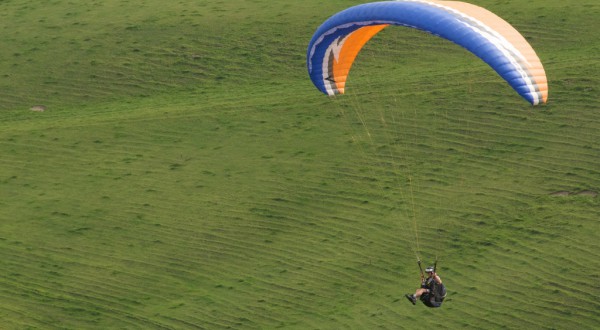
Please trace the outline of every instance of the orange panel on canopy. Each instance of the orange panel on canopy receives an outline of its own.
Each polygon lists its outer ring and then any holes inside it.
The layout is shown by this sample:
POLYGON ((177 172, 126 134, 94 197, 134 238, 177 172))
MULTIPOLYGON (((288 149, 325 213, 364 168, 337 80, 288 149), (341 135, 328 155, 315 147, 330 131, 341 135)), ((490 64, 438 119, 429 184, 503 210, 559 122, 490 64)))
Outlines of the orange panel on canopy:
POLYGON ((349 71, 357 55, 366 42, 372 38, 376 34, 384 28, 388 26, 388 24, 384 24, 382 25, 378 25, 366 26, 358 29, 346 37, 337 58, 333 64, 333 78, 340 93, 344 93, 345 82, 349 71))

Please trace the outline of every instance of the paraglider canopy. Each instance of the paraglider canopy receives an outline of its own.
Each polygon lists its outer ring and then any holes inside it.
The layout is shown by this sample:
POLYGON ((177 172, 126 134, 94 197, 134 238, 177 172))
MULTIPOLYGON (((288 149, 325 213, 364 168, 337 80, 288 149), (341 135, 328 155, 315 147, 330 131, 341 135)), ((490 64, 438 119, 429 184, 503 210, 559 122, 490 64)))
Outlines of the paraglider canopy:
POLYGON ((399 0, 368 3, 352 7, 335 14, 324 22, 317 30, 310 41, 307 51, 307 65, 309 74, 314 84, 319 90, 328 95, 343 94, 348 73, 357 55, 368 40, 389 25, 403 26, 422 30, 449 40, 465 48, 490 65, 520 95, 533 105, 546 103, 548 95, 547 81, 544 69, 538 57, 532 47, 519 32, 508 23, 488 10, 468 3, 455 1, 421 0, 399 0))

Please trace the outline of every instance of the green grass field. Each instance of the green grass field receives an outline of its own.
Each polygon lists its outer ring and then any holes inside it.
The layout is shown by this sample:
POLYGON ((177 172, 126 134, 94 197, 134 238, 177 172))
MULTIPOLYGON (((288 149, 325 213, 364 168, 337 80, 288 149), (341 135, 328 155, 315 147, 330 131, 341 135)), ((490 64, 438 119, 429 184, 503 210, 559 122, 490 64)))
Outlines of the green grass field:
POLYGON ((330 99, 314 89, 305 69, 305 49, 315 29, 329 16, 360 1, 183 0, 174 2, 113 0, 66 1, 0 0, 0 329, 396 329, 424 327, 491 329, 594 329, 600 321, 600 196, 600 20, 600 4, 593 0, 472 1, 503 17, 526 36, 543 62, 551 86, 548 105, 532 108, 476 56, 444 40, 403 28, 387 28, 366 46, 353 68, 345 96, 330 99), (403 296, 419 285, 416 251, 427 264, 439 258, 439 272, 450 293, 442 309, 410 305, 403 296), (45 105, 45 112, 29 111, 33 105, 45 105))

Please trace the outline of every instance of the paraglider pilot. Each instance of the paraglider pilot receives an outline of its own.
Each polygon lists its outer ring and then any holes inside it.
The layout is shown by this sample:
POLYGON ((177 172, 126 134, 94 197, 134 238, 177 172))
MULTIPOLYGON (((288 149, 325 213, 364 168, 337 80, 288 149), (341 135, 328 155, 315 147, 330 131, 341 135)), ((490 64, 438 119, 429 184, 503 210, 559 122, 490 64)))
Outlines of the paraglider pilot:
POLYGON ((422 278, 421 288, 417 289, 414 294, 405 294, 406 298, 415 306, 417 299, 420 299, 426 306, 434 308, 436 307, 440 307, 446 295, 446 290, 439 275, 437 275, 435 271, 435 267, 431 266, 426 268, 427 278, 422 278))

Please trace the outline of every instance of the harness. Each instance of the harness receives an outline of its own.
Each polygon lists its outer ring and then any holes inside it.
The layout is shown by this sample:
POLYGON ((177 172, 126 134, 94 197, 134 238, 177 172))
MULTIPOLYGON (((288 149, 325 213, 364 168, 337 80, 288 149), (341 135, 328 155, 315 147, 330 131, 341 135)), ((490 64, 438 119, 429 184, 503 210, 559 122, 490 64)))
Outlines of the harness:
MULTIPOLYGON (((440 307, 442 303, 446 297, 447 293, 446 289, 443 283, 439 285, 432 276, 426 279, 425 279, 420 259, 418 259, 419 268, 421 272, 421 276, 422 282, 421 287, 429 290, 430 291, 420 296, 422 302, 429 307, 440 307)), ((437 259, 434 264, 434 274, 437 268, 437 259)))

